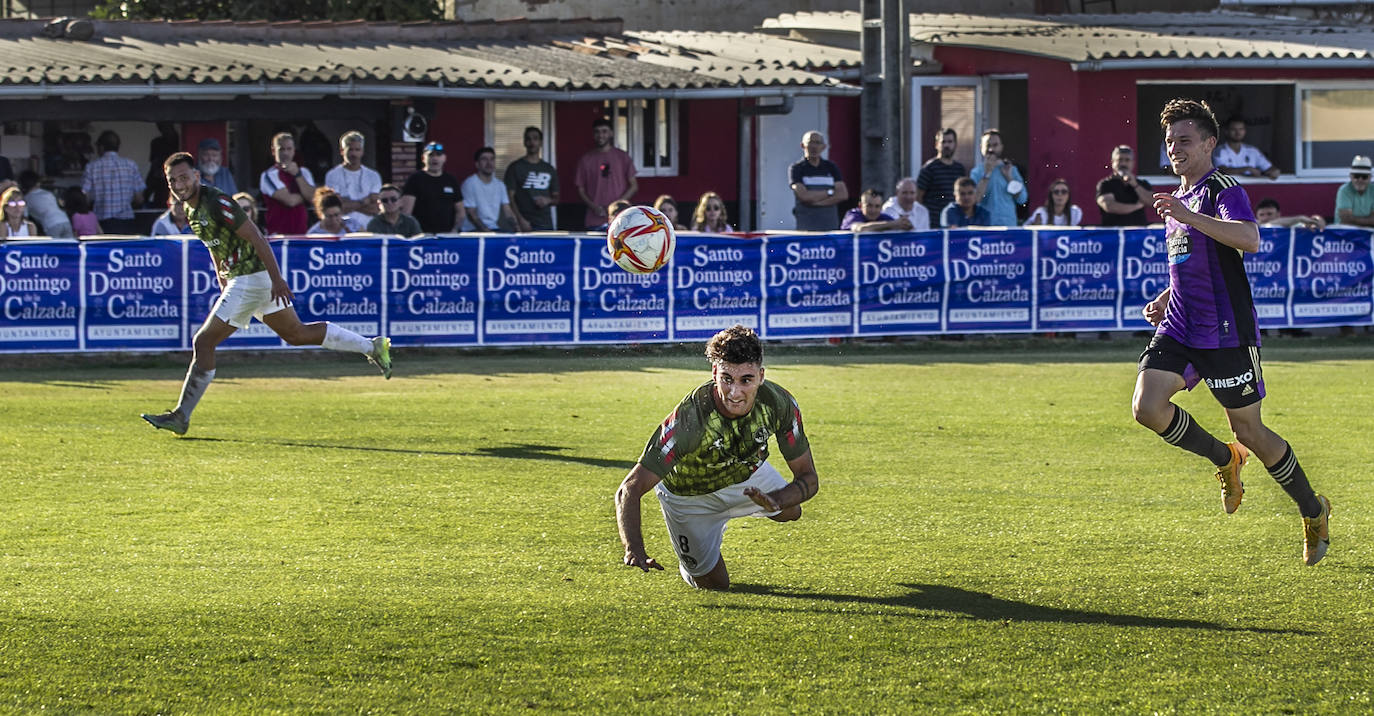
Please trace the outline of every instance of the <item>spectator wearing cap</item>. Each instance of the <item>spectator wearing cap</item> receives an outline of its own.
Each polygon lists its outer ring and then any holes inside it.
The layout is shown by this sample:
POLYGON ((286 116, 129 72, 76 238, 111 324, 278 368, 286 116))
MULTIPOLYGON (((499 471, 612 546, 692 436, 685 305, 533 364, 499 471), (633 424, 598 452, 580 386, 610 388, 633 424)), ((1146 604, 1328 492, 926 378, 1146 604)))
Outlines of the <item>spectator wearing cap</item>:
POLYGON ((218 189, 222 192, 231 196, 239 192, 231 170, 223 164, 223 156, 222 147, 217 138, 208 137, 198 142, 197 153, 198 170, 202 178, 202 182, 218 189))
POLYGON ((136 163, 119 155, 120 141, 119 135, 110 129, 99 134, 96 144, 101 156, 88 162, 84 171, 81 189, 90 198, 95 216, 106 234, 135 234, 138 230, 133 207, 142 203, 146 185, 136 163))
POLYGON ((1374 226, 1374 192, 1370 192, 1370 183, 1372 164, 1369 156, 1357 155, 1352 159, 1350 170, 1350 180, 1339 188, 1336 196, 1335 215, 1336 223, 1359 226, 1374 226))
POLYGON ((575 177, 575 184, 582 202, 587 206, 584 218, 584 226, 590 229, 607 224, 610 220, 606 209, 615 201, 632 199, 638 188, 634 162, 628 153, 613 145, 614 134, 611 122, 603 117, 594 121, 592 126, 594 146, 579 159, 575 177))
POLYGON ((459 180, 444 171, 446 156, 445 145, 433 141, 424 147, 422 155, 423 168, 410 175, 403 187, 401 202, 402 211, 416 218, 425 233, 434 234, 458 233, 466 216, 462 201, 459 180))

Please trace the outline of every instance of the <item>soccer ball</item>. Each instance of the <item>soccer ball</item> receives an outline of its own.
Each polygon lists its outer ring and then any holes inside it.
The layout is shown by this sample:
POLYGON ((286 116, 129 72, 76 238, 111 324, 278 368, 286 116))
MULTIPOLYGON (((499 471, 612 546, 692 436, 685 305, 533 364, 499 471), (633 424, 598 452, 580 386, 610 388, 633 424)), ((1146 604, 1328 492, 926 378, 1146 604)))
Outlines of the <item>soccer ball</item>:
POLYGON ((639 274, 651 273, 663 267, 671 260, 676 244, 676 235, 671 223, 663 213, 649 206, 634 206, 620 212, 609 224, 607 240, 611 258, 618 266, 628 272, 639 274))

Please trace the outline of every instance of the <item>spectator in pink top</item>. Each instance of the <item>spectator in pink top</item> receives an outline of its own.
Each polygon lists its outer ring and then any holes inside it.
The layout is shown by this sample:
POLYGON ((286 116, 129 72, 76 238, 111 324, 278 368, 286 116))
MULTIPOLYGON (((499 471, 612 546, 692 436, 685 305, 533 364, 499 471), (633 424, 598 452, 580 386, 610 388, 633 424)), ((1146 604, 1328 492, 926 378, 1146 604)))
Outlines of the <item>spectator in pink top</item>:
POLYGON ((275 163, 261 174, 260 191, 265 206, 264 231, 268 234, 304 235, 309 227, 308 207, 313 199, 316 186, 309 169, 299 166, 294 158, 296 151, 294 138, 288 131, 273 135, 271 145, 275 163))
POLYGON ((593 135, 595 146, 581 157, 577 166, 575 182, 580 198, 587 206, 584 222, 584 227, 591 228, 606 224, 608 219, 605 207, 618 200, 630 201, 638 189, 633 160, 628 153, 613 146, 613 129, 610 121, 601 117, 593 123, 593 135))

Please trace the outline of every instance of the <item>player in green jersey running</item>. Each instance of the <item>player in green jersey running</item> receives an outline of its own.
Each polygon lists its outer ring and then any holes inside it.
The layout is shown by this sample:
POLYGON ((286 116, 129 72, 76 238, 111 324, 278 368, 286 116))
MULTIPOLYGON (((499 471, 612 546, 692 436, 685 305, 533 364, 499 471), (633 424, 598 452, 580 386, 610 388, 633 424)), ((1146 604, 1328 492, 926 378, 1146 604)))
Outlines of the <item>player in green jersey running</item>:
POLYGON ((720 551, 727 522, 734 517, 765 516, 780 522, 800 519, 801 503, 817 494, 818 479, 797 403, 785 389, 764 380, 761 343, 754 331, 738 325, 714 335, 705 350, 712 364, 712 380, 692 391, 657 428, 640 458, 620 486, 615 497, 618 528, 624 548, 624 564, 646 571, 664 568, 646 554, 641 531, 641 496, 655 488, 683 579, 696 588, 728 590, 730 577, 720 551), (769 436, 774 436, 794 478, 790 483, 767 462, 769 436))
POLYGON ((184 202, 193 232, 209 249, 222 292, 193 341, 194 352, 177 407, 170 412, 140 416, 156 428, 169 430, 179 435, 186 434, 192 412, 215 376, 215 351, 217 346, 256 317, 292 346, 320 345, 329 350, 361 353, 389 379, 392 372, 389 339, 381 336, 369 339, 330 322, 302 323, 291 305, 293 295, 265 238, 232 197, 202 183, 191 154, 181 152, 168 157, 163 168, 174 199, 184 202))

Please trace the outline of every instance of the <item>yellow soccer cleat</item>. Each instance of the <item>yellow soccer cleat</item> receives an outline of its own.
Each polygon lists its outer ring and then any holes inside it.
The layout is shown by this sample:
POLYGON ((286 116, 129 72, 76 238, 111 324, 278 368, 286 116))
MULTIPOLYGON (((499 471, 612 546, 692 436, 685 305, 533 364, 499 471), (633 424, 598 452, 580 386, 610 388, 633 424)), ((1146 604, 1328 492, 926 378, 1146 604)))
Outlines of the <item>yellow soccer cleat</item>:
POLYGON ((1241 469, 1245 464, 1249 455, 1247 448, 1238 442, 1226 443, 1231 455, 1230 463, 1217 469, 1216 476, 1221 485, 1223 508, 1227 514, 1232 514, 1239 508, 1244 494, 1243 484, 1240 478, 1241 469))
POLYGON ((1330 514, 1332 510, 1330 501, 1325 497, 1318 494, 1317 499, 1322 507, 1321 513, 1315 517, 1309 518, 1303 517, 1304 535, 1304 544, 1303 557, 1306 565, 1311 566, 1320 561, 1326 554, 1329 546, 1329 534, 1328 523, 1330 514))

